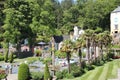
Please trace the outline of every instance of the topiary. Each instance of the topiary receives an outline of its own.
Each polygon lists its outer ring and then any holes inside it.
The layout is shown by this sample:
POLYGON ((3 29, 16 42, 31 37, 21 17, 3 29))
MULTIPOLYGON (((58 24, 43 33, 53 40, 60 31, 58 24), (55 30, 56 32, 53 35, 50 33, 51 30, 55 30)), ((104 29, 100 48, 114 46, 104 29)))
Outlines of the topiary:
POLYGON ((12 52, 9 57, 9 62, 12 63, 14 59, 13 54, 12 52))
POLYGON ((4 56, 4 61, 7 62, 8 62, 8 52, 6 52, 4 56))
POLYGON ((51 76, 50 78, 50 74, 49 69, 47 64, 45 65, 44 76, 44 80, 50 80, 51 76))
POLYGON ((30 74, 28 65, 24 63, 23 63, 19 66, 18 75, 18 80, 29 80, 30 78, 30 74))

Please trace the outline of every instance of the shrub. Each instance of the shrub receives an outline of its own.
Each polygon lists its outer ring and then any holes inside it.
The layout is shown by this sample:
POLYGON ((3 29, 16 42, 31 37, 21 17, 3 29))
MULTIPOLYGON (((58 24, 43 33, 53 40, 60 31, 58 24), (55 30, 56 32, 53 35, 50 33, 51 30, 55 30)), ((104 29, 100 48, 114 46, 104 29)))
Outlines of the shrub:
POLYGON ((51 64, 52 60, 52 58, 50 57, 46 58, 43 60, 43 62, 44 64, 49 63, 47 64, 51 64))
POLYGON ((0 61, 3 61, 4 60, 4 56, 0 56, 0 61))
POLYGON ((43 73, 41 72, 32 72, 31 75, 32 79, 35 80, 43 80, 43 73))
POLYGON ((41 56, 42 54, 40 50, 38 49, 36 49, 35 52, 36 56, 41 56))
POLYGON ((87 62, 83 61, 81 63, 81 68, 85 68, 86 67, 86 63, 87 62))
POLYGON ((67 73, 69 72, 67 71, 69 70, 65 69, 62 71, 55 72, 57 73, 55 74, 57 78, 57 79, 61 79, 65 78, 67 73))
POLYGON ((12 52, 9 57, 9 62, 12 63, 14 59, 13 54, 12 52))
POLYGON ((113 59, 115 55, 115 54, 111 52, 107 54, 107 58, 109 59, 112 58, 113 59))
POLYGON ((57 79, 62 79, 63 77, 62 71, 58 71, 57 73, 56 71, 56 75, 57 79))
POLYGON ((4 56, 4 61, 7 62, 8 62, 8 52, 6 52, 4 56))
POLYGON ((97 66, 101 66, 107 61, 105 59, 101 60, 100 57, 97 57, 92 63, 92 64, 97 66))
POLYGON ((71 74, 67 73, 65 76, 65 78, 72 79, 75 77, 70 73, 71 74))
POLYGON ((29 68, 27 64, 23 63, 19 66, 18 76, 18 80, 29 80, 30 78, 29 68))
POLYGON ((49 69, 47 64, 45 65, 44 76, 44 80, 50 80, 50 74, 49 69))
POLYGON ((93 70, 94 68, 94 66, 92 65, 87 65, 86 69, 87 67, 87 70, 93 70))
POLYGON ((86 72, 81 68, 75 64, 72 64, 71 67, 71 72, 74 77, 77 77, 83 74, 84 73, 86 72))
POLYGON ((65 58, 66 57, 66 53, 64 52, 59 51, 61 50, 57 50, 56 52, 55 50, 55 55, 60 58, 65 58))
POLYGON ((5 78, 7 76, 5 72, 5 70, 0 70, 0 80, 5 78))
POLYGON ((69 72, 67 71, 69 70, 65 69, 62 71, 63 77, 64 78, 65 78, 67 73, 69 72))

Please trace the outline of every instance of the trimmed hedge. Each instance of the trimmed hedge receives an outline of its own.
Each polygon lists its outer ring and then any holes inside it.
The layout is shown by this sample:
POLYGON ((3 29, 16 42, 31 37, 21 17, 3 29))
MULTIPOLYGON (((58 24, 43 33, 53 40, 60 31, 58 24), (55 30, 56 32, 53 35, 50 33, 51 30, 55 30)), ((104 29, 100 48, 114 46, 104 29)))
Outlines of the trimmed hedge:
POLYGON ((30 78, 30 74, 28 65, 24 63, 23 63, 19 66, 18 75, 18 80, 29 80, 30 78))
POLYGON ((11 53, 9 57, 9 62, 12 63, 14 59, 13 53, 11 53))

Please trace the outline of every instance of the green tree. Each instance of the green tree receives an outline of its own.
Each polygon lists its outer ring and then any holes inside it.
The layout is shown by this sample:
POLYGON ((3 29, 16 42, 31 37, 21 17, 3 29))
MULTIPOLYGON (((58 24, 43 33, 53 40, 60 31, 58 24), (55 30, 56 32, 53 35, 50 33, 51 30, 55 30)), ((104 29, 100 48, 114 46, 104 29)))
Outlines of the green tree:
POLYGON ((108 0, 110 1, 104 0, 82 0, 78 1, 80 3, 76 4, 82 9, 79 9, 80 13, 79 21, 78 24, 82 27, 86 29, 89 29, 87 28, 92 29, 96 29, 97 27, 101 27, 103 30, 108 29, 109 29, 110 19, 110 14, 115 7, 114 5, 114 3, 115 5, 114 0, 108 0))
POLYGON ((47 63, 46 63, 45 67, 44 76, 44 80, 50 80, 50 74, 49 69, 47 63))
POLYGON ((71 40, 65 40, 63 43, 62 48, 61 46, 61 51, 66 53, 66 57, 68 62, 68 73, 70 73, 70 54, 73 48, 72 49, 72 44, 73 44, 71 40))
POLYGON ((85 41, 83 37, 82 36, 76 40, 75 43, 75 49, 77 49, 77 51, 79 58, 79 65, 81 69, 82 56, 81 48, 84 47, 85 43, 85 41))
POLYGON ((88 29, 85 31, 84 37, 86 38, 86 42, 87 52, 88 61, 89 65, 91 60, 90 59, 90 47, 92 43, 92 39, 94 34, 94 30, 88 29))
POLYGON ((3 34, 3 38, 6 40, 9 40, 10 43, 16 43, 17 45, 17 50, 20 51, 21 42, 25 39, 27 39, 25 38, 31 39, 34 35, 30 27, 31 26, 29 26, 32 21, 32 15, 33 17, 32 12, 33 14, 32 10, 33 11, 32 9, 34 8, 33 4, 34 6, 34 1, 30 0, 29 1, 25 0, 7 0, 5 4, 4 14, 6 15, 4 23, 5 22, 4 26, 3 24, 3 29, 5 30, 3 34))

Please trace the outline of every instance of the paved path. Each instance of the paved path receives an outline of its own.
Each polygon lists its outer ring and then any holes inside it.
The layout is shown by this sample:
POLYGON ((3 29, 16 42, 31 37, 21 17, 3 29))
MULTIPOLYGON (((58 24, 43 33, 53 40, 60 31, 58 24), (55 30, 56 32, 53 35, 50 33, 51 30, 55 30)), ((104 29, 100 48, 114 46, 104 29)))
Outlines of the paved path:
POLYGON ((7 80, 19 80, 17 78, 17 74, 10 74, 7 76, 7 80))

